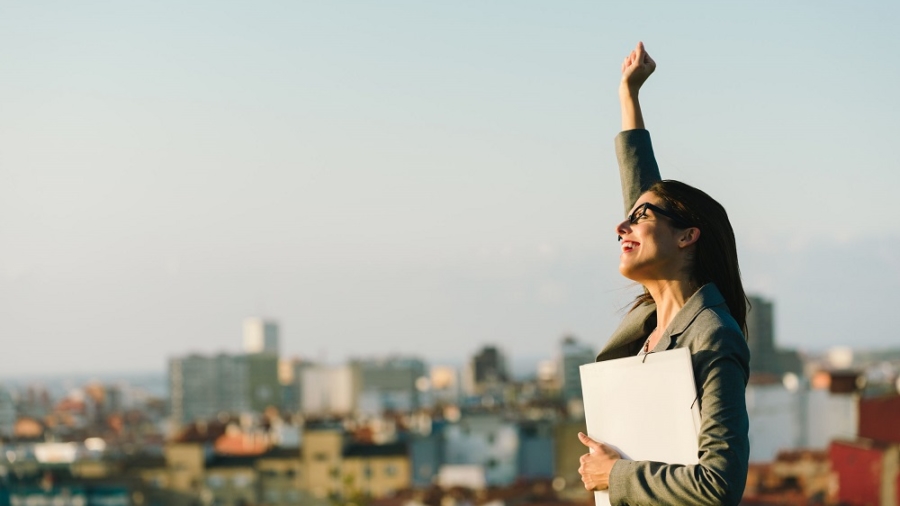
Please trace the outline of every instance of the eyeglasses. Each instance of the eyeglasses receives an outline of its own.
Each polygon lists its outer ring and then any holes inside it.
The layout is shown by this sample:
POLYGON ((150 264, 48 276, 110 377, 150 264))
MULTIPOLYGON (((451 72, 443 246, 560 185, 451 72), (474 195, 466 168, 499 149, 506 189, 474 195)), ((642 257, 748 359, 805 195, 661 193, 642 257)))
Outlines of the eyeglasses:
POLYGON ((659 207, 648 202, 646 202, 639 205, 628 217, 628 221, 633 225, 637 224, 640 218, 645 217, 648 209, 652 210, 656 214, 669 218, 677 228, 690 228, 691 225, 675 214, 659 207))

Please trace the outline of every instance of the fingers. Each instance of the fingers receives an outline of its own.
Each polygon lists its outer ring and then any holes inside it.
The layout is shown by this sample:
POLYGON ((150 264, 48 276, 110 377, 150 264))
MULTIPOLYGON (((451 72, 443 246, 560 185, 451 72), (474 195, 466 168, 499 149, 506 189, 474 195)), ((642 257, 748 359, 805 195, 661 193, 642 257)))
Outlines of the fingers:
POLYGON ((600 443, 592 439, 583 433, 579 431, 578 435, 580 442, 587 447, 593 450, 598 451, 604 451, 603 445, 600 443))
POLYGON ((581 464, 578 469, 582 481, 586 490, 593 490, 594 486, 593 479, 588 473, 585 467, 585 458, 590 456, 587 454, 582 456, 580 460, 581 464))
POLYGON ((624 58, 622 66, 622 74, 626 73, 633 65, 635 61, 635 53, 633 50, 629 55, 624 58))
POLYGON ((640 68, 649 68, 651 72, 656 65, 647 52, 642 42, 638 42, 637 46, 630 52, 628 56, 624 58, 621 70, 622 74, 633 72, 640 68))

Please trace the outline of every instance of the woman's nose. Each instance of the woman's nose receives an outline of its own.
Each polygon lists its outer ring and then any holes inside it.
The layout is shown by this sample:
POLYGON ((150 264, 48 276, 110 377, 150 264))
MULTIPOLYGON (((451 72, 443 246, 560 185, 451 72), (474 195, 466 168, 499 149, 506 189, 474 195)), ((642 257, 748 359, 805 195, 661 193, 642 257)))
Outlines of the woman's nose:
POLYGON ((623 235, 630 231, 630 221, 627 219, 625 219, 616 226, 616 232, 619 240, 621 240, 623 235))

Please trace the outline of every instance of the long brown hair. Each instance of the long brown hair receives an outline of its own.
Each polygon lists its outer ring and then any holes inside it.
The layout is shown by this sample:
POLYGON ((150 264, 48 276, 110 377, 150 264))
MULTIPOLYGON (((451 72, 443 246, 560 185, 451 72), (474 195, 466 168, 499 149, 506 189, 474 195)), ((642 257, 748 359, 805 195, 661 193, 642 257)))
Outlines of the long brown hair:
MULTIPOLYGON (((732 316, 747 336, 746 317, 749 304, 742 286, 734 233, 724 207, 703 191, 681 182, 673 180, 662 180, 651 185, 647 191, 655 194, 664 202, 665 208, 692 226, 700 229, 701 233, 695 245, 689 275, 692 281, 699 287, 711 282, 715 284, 723 296, 732 316)), ((647 290, 636 298, 633 308, 654 300, 647 290)))

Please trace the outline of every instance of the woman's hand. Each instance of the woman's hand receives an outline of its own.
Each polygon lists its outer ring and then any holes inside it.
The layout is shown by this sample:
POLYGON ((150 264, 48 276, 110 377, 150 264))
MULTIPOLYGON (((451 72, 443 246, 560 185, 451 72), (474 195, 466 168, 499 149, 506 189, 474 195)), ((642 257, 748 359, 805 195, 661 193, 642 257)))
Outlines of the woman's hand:
POLYGON ((636 47, 624 60, 622 66, 622 78, 620 86, 620 92, 627 92, 636 95, 643 84, 646 81, 656 68, 656 63, 645 50, 642 42, 638 42, 636 47))
POLYGON ((621 455, 615 450, 610 447, 599 442, 595 441, 579 431, 578 435, 580 442, 586 446, 590 451, 580 457, 580 466, 578 470, 586 489, 590 491, 597 491, 609 489, 609 476, 615 461, 621 459, 621 455))
POLYGON ((639 90, 656 68, 656 63, 646 52, 642 42, 639 42, 636 47, 624 60, 622 66, 622 77, 619 90, 622 119, 622 131, 645 128, 642 112, 638 97, 639 90))

